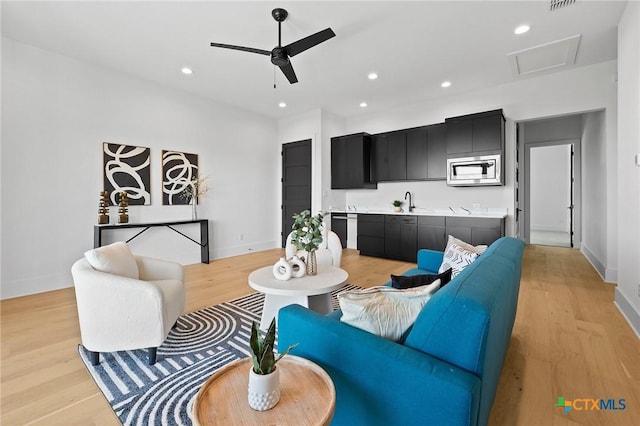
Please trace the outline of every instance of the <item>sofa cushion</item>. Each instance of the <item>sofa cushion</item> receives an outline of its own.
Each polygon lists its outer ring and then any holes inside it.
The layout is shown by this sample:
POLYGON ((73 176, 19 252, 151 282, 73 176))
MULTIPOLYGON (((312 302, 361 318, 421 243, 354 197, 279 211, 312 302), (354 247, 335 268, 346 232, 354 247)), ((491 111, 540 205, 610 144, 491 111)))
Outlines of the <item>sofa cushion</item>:
POLYGON ((101 247, 85 252, 85 258, 94 269, 103 272, 135 279, 139 279, 139 273, 137 264, 134 256, 131 252, 127 244, 123 242, 118 242, 105 246, 101 247))
POLYGON ((441 283, 440 288, 444 287, 451 279, 452 273, 452 269, 450 268, 440 274, 435 275, 433 274, 405 275, 395 276, 397 275, 391 275, 391 287, 399 289, 405 289, 417 287, 430 284, 439 278, 441 283))
POLYGON ((341 321, 355 327, 393 341, 400 341, 413 324, 416 318, 424 306, 431 297, 440 287, 440 281, 436 280, 429 285, 403 290, 382 286, 359 290, 347 291, 339 294, 338 298, 342 314, 341 321))
POLYGON ((443 259, 438 272, 441 273, 450 268, 452 269, 452 278, 459 274, 463 269, 475 261, 478 256, 486 249, 486 246, 479 246, 475 247, 450 235, 449 234, 447 245, 445 249, 443 259))

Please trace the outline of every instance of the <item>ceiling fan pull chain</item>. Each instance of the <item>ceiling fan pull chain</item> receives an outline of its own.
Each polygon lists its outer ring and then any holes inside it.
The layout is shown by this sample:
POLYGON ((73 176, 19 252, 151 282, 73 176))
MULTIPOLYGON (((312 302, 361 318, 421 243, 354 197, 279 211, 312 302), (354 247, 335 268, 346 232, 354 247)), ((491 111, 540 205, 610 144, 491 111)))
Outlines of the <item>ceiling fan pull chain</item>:
POLYGON ((274 64, 273 69, 274 73, 273 75, 273 79, 274 83, 273 84, 273 88, 276 89, 276 67, 274 64))

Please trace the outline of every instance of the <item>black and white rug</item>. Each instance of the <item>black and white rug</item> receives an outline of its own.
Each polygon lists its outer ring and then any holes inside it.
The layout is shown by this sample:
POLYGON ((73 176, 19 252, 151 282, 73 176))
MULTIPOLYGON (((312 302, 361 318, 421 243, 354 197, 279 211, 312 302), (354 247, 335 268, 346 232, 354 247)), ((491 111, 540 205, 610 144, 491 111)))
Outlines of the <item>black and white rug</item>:
MULTIPOLYGON (((147 350, 124 351, 100 354, 101 363, 97 366, 92 366, 87 351, 79 345, 79 354, 88 370, 123 425, 191 425, 193 404, 196 395, 202 385, 216 370, 232 361, 249 356, 249 339, 252 321, 259 321, 264 301, 264 294, 257 293, 207 308, 179 317, 177 325, 169 334, 163 345, 158 348, 156 365, 147 365, 147 350)), ((350 284, 332 293, 333 307, 338 308, 337 293, 358 287, 350 284)))

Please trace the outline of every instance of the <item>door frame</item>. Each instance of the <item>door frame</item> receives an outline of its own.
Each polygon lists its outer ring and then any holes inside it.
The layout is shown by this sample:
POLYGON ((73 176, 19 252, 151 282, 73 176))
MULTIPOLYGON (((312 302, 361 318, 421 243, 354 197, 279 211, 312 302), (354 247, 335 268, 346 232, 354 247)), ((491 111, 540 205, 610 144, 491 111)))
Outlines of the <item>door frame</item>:
POLYGON ((530 172, 530 152, 532 148, 552 146, 571 145, 573 154, 571 163, 573 174, 572 191, 573 213, 571 223, 571 246, 575 248, 580 248, 581 244, 581 212, 582 208, 581 201, 581 140, 576 138, 569 139, 561 139, 549 141, 522 143, 519 155, 519 164, 521 165, 520 176, 522 181, 520 197, 523 205, 521 213, 519 228, 522 239, 528 244, 530 243, 530 183, 531 179, 530 172))

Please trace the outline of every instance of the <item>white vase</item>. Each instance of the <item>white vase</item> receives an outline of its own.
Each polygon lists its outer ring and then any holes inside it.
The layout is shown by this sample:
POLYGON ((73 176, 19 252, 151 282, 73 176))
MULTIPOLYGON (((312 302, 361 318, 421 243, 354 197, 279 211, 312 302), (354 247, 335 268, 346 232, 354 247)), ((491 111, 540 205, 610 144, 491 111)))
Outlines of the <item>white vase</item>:
POLYGON ((275 278, 279 280, 289 280, 292 276, 293 271, 291 266, 283 256, 279 261, 275 263, 272 270, 275 278))
POLYGON ((289 264, 291 265, 292 269, 292 277, 295 278, 299 278, 304 276, 306 272, 306 266, 303 260, 301 259, 296 255, 295 255, 290 259, 289 260, 289 264))
POLYGON ((274 407, 278 402, 280 398, 280 391, 279 370, 277 369, 271 373, 266 375, 260 375, 254 372, 250 367, 248 389, 248 403, 251 408, 258 411, 265 411, 274 407))

